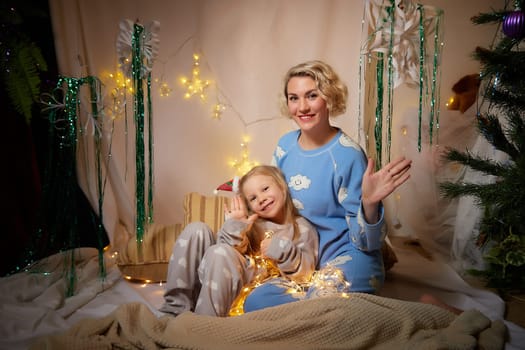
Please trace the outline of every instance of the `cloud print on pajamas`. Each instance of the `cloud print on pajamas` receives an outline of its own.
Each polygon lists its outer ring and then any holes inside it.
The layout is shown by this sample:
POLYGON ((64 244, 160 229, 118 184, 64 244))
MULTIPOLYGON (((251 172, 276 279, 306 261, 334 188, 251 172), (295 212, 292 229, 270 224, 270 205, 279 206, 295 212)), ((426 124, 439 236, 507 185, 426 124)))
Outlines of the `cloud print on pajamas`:
POLYGON ((311 180, 309 179, 305 176, 299 174, 291 177, 288 186, 296 190, 306 189, 310 187, 311 180))

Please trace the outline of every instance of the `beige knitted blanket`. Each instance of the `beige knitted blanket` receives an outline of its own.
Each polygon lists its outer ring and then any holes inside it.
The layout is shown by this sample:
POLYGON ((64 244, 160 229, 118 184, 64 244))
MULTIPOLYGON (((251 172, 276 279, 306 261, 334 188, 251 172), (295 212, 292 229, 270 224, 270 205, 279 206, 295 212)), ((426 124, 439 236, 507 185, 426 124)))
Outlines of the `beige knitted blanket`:
POLYGON ((351 294, 349 299, 333 297, 296 302, 234 317, 222 318, 198 315, 188 312, 177 317, 167 316, 157 318, 146 305, 138 303, 124 304, 104 318, 83 320, 64 333, 39 338, 30 349, 211 349, 245 350, 256 349, 331 349, 483 349, 504 349, 507 329, 502 321, 491 321, 478 311, 468 310, 458 316, 432 305, 403 301, 365 294, 351 294))

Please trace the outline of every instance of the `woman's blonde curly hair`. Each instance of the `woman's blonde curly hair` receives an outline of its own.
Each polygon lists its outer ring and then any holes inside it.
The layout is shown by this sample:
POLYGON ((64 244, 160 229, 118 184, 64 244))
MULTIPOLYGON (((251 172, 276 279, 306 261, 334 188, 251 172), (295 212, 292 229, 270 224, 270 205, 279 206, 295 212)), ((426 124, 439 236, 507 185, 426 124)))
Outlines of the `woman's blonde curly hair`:
POLYGON ((280 107, 283 115, 290 116, 288 109, 288 94, 287 87, 289 80, 293 77, 309 77, 314 80, 322 98, 326 101, 330 117, 334 117, 342 114, 346 111, 346 107, 348 94, 348 89, 331 66, 324 62, 319 60, 312 60, 294 66, 289 69, 284 78, 284 94, 281 95, 280 102, 280 107))

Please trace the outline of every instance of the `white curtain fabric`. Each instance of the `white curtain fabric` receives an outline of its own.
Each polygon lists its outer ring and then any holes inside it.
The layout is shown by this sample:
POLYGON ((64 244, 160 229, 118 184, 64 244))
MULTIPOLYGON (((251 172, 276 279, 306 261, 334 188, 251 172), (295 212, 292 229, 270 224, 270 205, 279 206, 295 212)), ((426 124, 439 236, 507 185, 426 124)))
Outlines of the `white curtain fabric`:
MULTIPOLYGON (((277 101, 282 88, 282 76, 289 67, 304 60, 319 59, 329 62, 349 86, 350 95, 347 113, 333 121, 365 146, 361 136, 371 131, 362 127, 371 121, 360 120, 359 116, 372 82, 366 80, 360 85, 360 55, 364 39, 363 24, 366 1, 330 0, 262 0, 49 0, 56 48, 60 73, 69 77, 98 76, 103 82, 101 106, 111 106, 112 80, 107 77, 118 70, 116 46, 120 21, 128 19, 147 25, 152 21, 160 22, 158 55, 153 65, 152 91, 154 152, 154 222, 161 224, 182 222, 182 197, 191 190, 212 196, 214 188, 236 175, 229 162, 241 159, 247 149, 250 161, 268 163, 278 138, 296 126, 280 115, 277 101), (200 53, 200 76, 212 82, 205 90, 207 100, 183 99, 185 89, 178 80, 183 76, 191 77, 193 53, 200 53), (219 102, 224 108, 219 119, 212 119, 212 107, 219 102), (172 90, 169 96, 160 96, 163 82, 172 90)), ((479 215, 469 200, 450 201, 443 199, 438 189, 439 181, 465 179, 475 176, 454 165, 441 163, 439 157, 445 147, 471 148, 490 153, 486 147, 476 146, 479 138, 474 128, 475 106, 463 114, 445 108, 453 84, 465 75, 479 72, 478 63, 470 57, 476 45, 489 46, 496 28, 475 27, 470 21, 470 16, 503 6, 502 1, 474 0, 459 2, 429 0, 424 3, 444 10, 444 47, 441 59, 441 105, 439 135, 431 146, 423 131, 423 150, 417 151, 417 89, 401 84, 395 91, 392 144, 392 158, 402 154, 413 160, 412 178, 385 201, 391 235, 408 236, 421 240, 432 250, 461 260, 472 259, 479 263, 479 252, 469 245, 479 215)), ((128 117, 105 122, 102 152, 104 159, 103 177, 106 182, 104 197, 104 223, 115 250, 135 233, 135 168, 132 105, 128 104, 128 117)), ((97 204, 93 144, 86 132, 78 160, 80 183, 96 209, 97 204)))

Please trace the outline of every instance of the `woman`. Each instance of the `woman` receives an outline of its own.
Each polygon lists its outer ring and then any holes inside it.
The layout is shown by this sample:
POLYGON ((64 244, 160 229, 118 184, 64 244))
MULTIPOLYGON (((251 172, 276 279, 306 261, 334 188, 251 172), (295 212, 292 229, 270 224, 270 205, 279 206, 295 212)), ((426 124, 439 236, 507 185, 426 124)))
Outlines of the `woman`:
MULTIPOLYGON (((386 234, 382 201, 410 177, 409 170, 412 161, 400 157, 375 172, 375 161, 367 158, 363 150, 341 130, 331 125, 330 118, 345 113, 348 93, 346 85, 341 81, 332 67, 321 61, 309 61, 293 67, 286 74, 284 80, 283 110, 300 128, 290 132, 281 137, 275 150, 273 161, 283 171, 294 203, 302 215, 315 225, 319 233, 319 269, 330 266, 340 269, 349 284, 349 292, 377 293, 384 283, 384 269, 381 250, 386 234)), ((275 280, 256 288, 246 299, 245 310, 249 311, 293 301, 285 292, 285 286, 275 280)))

